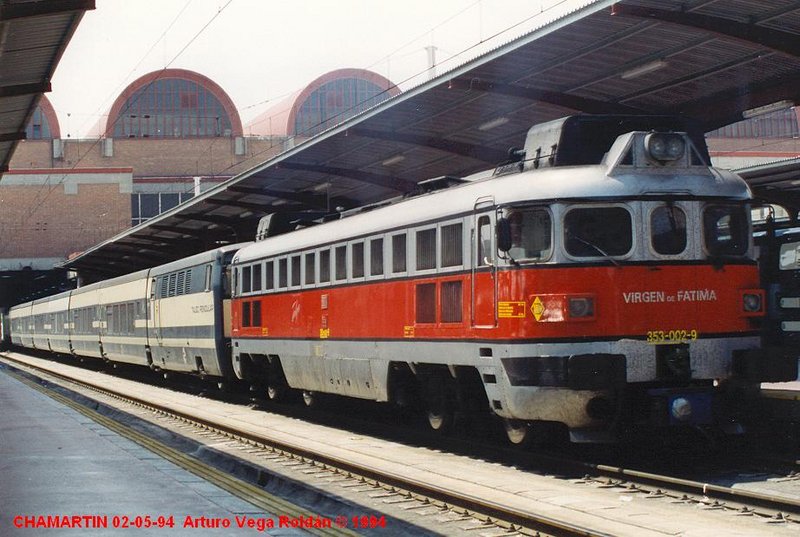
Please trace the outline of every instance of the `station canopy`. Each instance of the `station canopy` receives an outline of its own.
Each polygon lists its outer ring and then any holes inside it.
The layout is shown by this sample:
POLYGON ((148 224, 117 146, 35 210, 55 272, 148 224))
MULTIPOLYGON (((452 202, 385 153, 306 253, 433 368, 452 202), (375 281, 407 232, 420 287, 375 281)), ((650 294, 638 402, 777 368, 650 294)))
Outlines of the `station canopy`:
POLYGON ((26 127, 43 93, 50 91, 50 80, 65 49, 85 11, 94 9, 95 0, 1 0, 0 5, 0 174, 7 171, 13 153, 18 143, 25 138, 26 127))
POLYGON ((445 175, 462 176, 494 167, 507 159, 509 147, 522 147, 527 130, 535 124, 577 113, 608 114, 679 114, 696 119, 706 132, 743 119, 743 113, 783 101, 797 102, 800 95, 800 3, 793 0, 684 0, 679 2, 662 0, 589 1, 582 8, 426 82, 313 137, 177 207, 88 250, 64 265, 80 272, 89 282, 172 260, 224 243, 253 240, 260 217, 272 213, 319 213, 365 205, 412 192, 420 181, 445 175))

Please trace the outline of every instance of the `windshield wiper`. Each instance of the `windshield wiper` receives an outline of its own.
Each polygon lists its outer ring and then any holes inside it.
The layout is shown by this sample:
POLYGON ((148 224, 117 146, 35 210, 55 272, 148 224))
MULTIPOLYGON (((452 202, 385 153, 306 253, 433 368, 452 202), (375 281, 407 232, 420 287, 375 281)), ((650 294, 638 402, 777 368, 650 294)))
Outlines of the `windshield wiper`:
POLYGON ((578 236, 571 232, 572 231, 567 230, 567 235, 573 239, 591 248, 602 255, 606 260, 614 264, 615 266, 619 267, 622 265, 601 248, 595 244, 583 238, 578 236))

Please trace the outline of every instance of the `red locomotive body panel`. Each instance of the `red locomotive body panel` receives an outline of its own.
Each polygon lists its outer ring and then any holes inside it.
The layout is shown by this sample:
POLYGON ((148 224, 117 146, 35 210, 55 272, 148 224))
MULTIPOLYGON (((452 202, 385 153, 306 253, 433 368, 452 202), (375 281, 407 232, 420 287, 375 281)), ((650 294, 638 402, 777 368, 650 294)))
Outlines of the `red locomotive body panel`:
POLYGON ((749 314, 742 309, 742 291, 758 292, 758 273, 755 265, 734 264, 717 267, 705 264, 673 264, 669 265, 645 265, 566 267, 545 266, 497 271, 497 304, 494 300, 494 275, 486 270, 475 273, 473 298, 472 274, 465 273, 387 281, 364 282, 360 284, 234 299, 233 334, 235 338, 393 340, 405 339, 464 340, 571 340, 648 339, 655 344, 673 332, 672 338, 693 339, 725 334, 745 335, 756 331, 749 314), (242 321, 243 302, 261 301, 262 322, 257 326, 244 327, 242 321), (594 300, 591 314, 576 318, 570 315, 568 301, 569 297, 586 297, 594 300), (460 292, 461 299, 444 305, 442 287, 448 284, 460 292), (497 325, 487 311, 497 308, 497 325), (453 312, 454 304, 460 305, 460 311, 453 312), (420 302, 428 300, 427 310, 420 302), (429 286, 426 294, 420 286, 429 286), (443 322, 444 313, 451 322, 443 322))

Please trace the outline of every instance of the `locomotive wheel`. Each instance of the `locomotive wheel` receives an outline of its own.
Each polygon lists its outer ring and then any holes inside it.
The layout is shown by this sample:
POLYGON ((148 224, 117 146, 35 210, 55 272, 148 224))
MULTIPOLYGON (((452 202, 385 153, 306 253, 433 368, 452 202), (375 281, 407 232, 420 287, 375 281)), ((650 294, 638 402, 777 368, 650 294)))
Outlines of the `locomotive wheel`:
POLYGON ((284 398, 285 394, 285 389, 281 386, 274 384, 268 384, 266 392, 267 398, 271 401, 280 401, 284 398))
POLYGON ((453 411, 440 402, 432 404, 427 410, 426 413, 427 420, 430 427, 433 431, 440 432, 447 432, 452 426, 454 419, 453 411))
POLYGON ((303 391, 302 396, 303 401, 306 407, 314 407, 317 401, 317 398, 315 393, 311 391, 303 391))
POLYGON ((518 420, 508 419, 502 419, 507 437, 510 443, 517 446, 525 445, 531 437, 531 431, 530 427, 526 422, 518 420))

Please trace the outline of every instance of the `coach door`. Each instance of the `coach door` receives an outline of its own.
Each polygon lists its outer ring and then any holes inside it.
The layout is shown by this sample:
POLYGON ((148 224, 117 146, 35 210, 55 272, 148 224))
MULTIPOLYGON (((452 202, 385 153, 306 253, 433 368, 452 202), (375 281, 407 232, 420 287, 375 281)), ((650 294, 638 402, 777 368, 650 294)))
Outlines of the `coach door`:
POLYGON ((157 278, 151 278, 151 286, 149 298, 150 298, 151 327, 153 336, 157 345, 161 347, 162 341, 162 335, 160 318, 161 314, 160 301, 158 295, 157 278))
POLYGON ((477 199, 475 206, 476 211, 472 231, 471 292, 472 326, 476 328, 493 328, 497 326, 496 305, 497 286, 496 281, 496 260, 494 240, 494 211, 486 210, 494 206, 492 197, 477 199))

